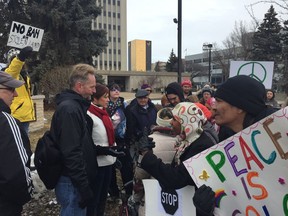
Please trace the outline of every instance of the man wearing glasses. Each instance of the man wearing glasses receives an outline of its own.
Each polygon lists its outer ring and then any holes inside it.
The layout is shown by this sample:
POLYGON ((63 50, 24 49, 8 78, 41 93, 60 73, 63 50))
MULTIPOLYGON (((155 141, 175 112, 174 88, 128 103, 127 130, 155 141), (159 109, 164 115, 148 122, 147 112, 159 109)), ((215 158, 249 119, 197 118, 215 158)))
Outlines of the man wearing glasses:
POLYGON ((0 209, 1 215, 8 215, 21 216, 22 206, 32 198, 33 186, 30 171, 30 157, 32 153, 30 149, 30 144, 28 136, 23 129, 17 125, 19 125, 19 121, 12 117, 10 107, 14 98, 18 96, 18 95, 15 89, 21 86, 25 83, 15 79, 8 74, 0 70, 0 135, 1 139, 0 146, 0 155, 1 159, 0 168, 0 192, 1 190, 0 199, 0 209))

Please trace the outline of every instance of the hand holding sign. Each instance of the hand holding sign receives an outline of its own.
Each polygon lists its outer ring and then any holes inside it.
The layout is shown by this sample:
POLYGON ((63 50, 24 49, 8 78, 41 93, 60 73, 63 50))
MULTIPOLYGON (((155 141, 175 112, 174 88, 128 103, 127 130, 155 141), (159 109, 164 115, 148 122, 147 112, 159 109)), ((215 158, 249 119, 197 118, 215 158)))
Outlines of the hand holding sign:
POLYGON ((196 208, 196 212, 197 211, 201 213, 201 215, 213 216, 214 206, 215 196, 215 192, 210 188, 212 187, 207 186, 204 183, 198 190, 197 189, 193 198, 193 202, 196 208))
POLYGON ((30 46, 26 46, 28 47, 24 47, 20 52, 18 55, 19 60, 23 62, 30 56, 33 50, 34 49, 30 46))

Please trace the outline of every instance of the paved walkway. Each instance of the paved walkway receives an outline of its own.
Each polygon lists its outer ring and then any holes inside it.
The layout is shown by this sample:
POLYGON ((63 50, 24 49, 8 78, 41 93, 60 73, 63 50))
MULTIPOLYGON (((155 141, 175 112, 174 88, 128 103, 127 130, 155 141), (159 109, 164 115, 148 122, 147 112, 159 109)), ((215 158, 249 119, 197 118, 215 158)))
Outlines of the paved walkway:
MULTIPOLYGON (((120 92, 120 96, 124 98, 125 100, 134 99, 135 97, 135 93, 133 92, 120 92)), ((162 94, 160 93, 151 93, 150 98, 153 99, 160 99, 162 98, 162 94)))

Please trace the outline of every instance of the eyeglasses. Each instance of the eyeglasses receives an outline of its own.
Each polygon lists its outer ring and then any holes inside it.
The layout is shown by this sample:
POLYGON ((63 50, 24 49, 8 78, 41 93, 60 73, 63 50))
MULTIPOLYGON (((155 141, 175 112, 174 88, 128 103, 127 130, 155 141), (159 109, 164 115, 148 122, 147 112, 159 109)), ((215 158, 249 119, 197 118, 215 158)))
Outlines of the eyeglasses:
POLYGON ((5 88, 0 88, 1 89, 5 89, 13 93, 15 92, 15 88, 9 87, 5 88))
POLYGON ((150 89, 144 89, 147 91, 151 93, 153 91, 150 89))
POLYGON ((112 88, 112 89, 109 90, 112 91, 116 91, 120 92, 120 89, 116 88, 112 88))

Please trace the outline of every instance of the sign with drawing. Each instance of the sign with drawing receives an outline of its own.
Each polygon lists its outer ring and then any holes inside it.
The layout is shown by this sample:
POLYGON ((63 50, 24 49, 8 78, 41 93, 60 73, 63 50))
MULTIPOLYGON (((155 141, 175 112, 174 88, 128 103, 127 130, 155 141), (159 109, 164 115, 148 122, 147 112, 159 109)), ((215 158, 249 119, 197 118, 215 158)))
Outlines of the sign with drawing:
POLYGON ((7 44, 7 46, 9 46, 21 49, 27 46, 31 46, 33 49, 33 51, 39 51, 41 44, 42 39, 44 32, 44 30, 28 25, 13 21, 11 27, 9 36, 7 44))
POLYGON ((272 88, 273 71, 274 67, 274 62, 268 61, 231 61, 230 64, 230 72, 229 77, 232 77, 238 75, 247 75, 254 78, 264 84, 265 88, 270 89, 272 88))
POLYGON ((143 179, 143 183, 145 191, 145 215, 152 215, 163 216, 168 215, 181 216, 185 216, 196 215, 195 207, 193 204, 192 198, 195 191, 193 186, 187 186, 178 190, 169 190, 161 188, 157 180, 153 179, 143 179))
POLYGON ((204 184, 211 186, 215 192, 216 201, 215 205, 221 213, 222 216, 241 215, 253 215, 257 216, 264 215, 288 215, 288 123, 288 106, 269 116, 222 142, 185 161, 184 164, 189 173, 192 177, 197 186, 204 184))

